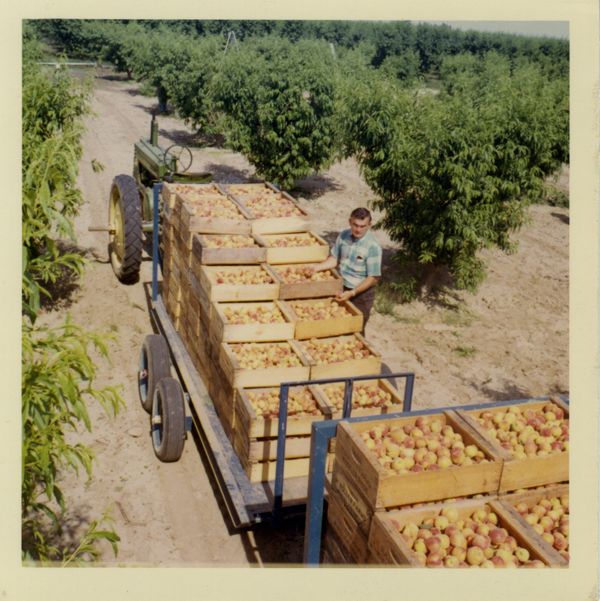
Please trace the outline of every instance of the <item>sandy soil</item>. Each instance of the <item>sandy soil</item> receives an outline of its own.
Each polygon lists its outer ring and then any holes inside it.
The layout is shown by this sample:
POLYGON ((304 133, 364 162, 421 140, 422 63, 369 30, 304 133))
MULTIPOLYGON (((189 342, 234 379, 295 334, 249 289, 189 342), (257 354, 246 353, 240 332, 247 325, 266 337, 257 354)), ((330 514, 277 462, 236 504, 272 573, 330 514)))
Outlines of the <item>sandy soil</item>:
MULTIPOLYGON (((87 231, 89 226, 107 223, 107 200, 112 178, 119 173, 131 174, 134 141, 149 135, 150 115, 156 100, 139 95, 136 84, 105 73, 96 80, 92 117, 87 118, 79 180, 85 202, 76 225, 79 246, 91 260, 84 277, 43 319, 51 324, 61 322, 66 311, 85 328, 113 333, 109 363, 99 360, 97 385, 120 385, 126 406, 115 419, 106 417, 97 407, 92 408, 94 431, 81 437, 97 454, 93 479, 88 484, 68 476, 63 486, 73 510, 73 530, 109 509, 121 540, 116 561, 108 546, 101 559, 117 565, 262 565, 274 562, 302 562, 303 520, 290 521, 280 530, 264 524, 247 531, 232 530, 221 501, 205 471, 202 455, 192 440, 188 440, 181 461, 165 465, 156 460, 151 447, 147 417, 138 400, 136 377, 139 353, 144 337, 152 331, 143 282, 151 281, 151 264, 147 256, 142 268, 141 283, 130 287, 118 284, 106 259, 106 234, 87 231), (104 164, 104 170, 96 173, 92 168, 92 159, 104 164)), ((373 314, 365 334, 382 354, 384 361, 392 371, 413 371, 416 375, 413 407, 420 408, 539 396, 555 392, 568 392, 568 351, 569 223, 568 210, 536 205, 531 210, 531 223, 518 232, 519 251, 511 255, 487 251, 488 278, 476 294, 460 293, 450 304, 415 302, 394 307, 393 313, 373 314)), ((372 195, 352 160, 336 164, 319 176, 305 179, 294 193, 313 218, 314 229, 329 238, 346 225, 347 216, 352 207, 367 204, 372 195)), ((242 182, 254 177, 253 168, 241 156, 219 148, 194 149, 193 171, 210 170, 218 182, 242 182)), ((174 142, 190 142, 193 133, 178 118, 160 117, 160 143, 164 148, 174 142)), ((389 257, 394 246, 383 232, 376 233, 389 257)), ((568 186, 568 173, 561 183, 568 186)))

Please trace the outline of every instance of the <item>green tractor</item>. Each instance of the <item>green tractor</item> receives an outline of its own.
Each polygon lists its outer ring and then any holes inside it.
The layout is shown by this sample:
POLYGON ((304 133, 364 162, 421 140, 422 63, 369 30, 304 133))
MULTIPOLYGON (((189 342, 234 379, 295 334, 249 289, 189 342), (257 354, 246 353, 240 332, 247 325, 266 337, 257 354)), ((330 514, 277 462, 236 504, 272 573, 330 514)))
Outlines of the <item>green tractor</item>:
POLYGON ((130 284, 138 281, 145 239, 152 240, 153 220, 153 187, 156 182, 204 183, 212 180, 212 174, 207 172, 195 173, 189 171, 193 161, 192 151, 186 145, 174 144, 165 149, 158 145, 158 125, 153 114, 151 122, 150 139, 141 138, 134 146, 134 160, 133 175, 120 174, 113 179, 109 199, 108 228, 89 228, 94 231, 107 230, 109 234, 108 253, 114 273, 122 283, 130 284))

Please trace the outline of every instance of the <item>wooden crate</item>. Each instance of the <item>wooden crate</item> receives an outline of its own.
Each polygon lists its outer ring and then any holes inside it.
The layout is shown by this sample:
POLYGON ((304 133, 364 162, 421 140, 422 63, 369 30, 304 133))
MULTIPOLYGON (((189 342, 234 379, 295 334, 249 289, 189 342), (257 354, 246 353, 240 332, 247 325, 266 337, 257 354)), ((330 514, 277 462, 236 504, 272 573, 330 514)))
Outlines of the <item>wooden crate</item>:
POLYGON ((351 335, 325 338, 318 339, 318 342, 326 343, 336 341, 343 343, 354 340, 360 341, 369 351, 369 356, 363 358, 351 359, 329 363, 317 363, 306 349, 306 343, 301 342, 300 345, 308 357, 310 362, 310 379, 316 379, 368 375, 378 375, 381 371, 381 356, 368 342, 361 334, 356 333, 351 335))
MULTIPOLYGON (((506 412, 509 406, 493 407, 488 409, 470 410, 461 410, 457 413, 467 425, 475 430, 488 441, 498 456, 504 460, 504 466, 500 483, 499 491, 504 492, 519 489, 561 482, 569 480, 569 452, 567 451, 551 454, 547 456, 536 456, 518 459, 513 457, 511 452, 502 448, 497 440, 488 434, 477 420, 480 415, 486 411, 493 413, 506 412)), ((532 401, 518 404, 522 409, 539 409, 550 401, 532 401)), ((551 401, 561 408, 567 418, 569 407, 559 399, 551 401)))
POLYGON ((283 382, 300 381, 309 379, 310 368, 306 358, 294 339, 285 342, 267 343, 255 343, 260 349, 273 345, 288 345, 301 362, 301 366, 285 367, 279 367, 275 366, 262 368, 252 369, 241 367, 231 347, 231 343, 221 343, 220 364, 231 387, 253 387, 276 386, 283 382))
POLYGON ((543 551, 547 558, 549 563, 567 566, 569 562, 567 558, 563 557, 558 551, 538 534, 534 529, 519 513, 516 509, 517 504, 523 503, 529 508, 533 507, 543 499, 549 499, 569 494, 569 483, 563 483, 533 490, 528 490, 524 492, 501 495, 498 499, 499 504, 506 513, 507 518, 517 523, 522 530, 524 535, 532 539, 539 548, 543 551))
POLYGON ((210 373, 207 385, 208 393, 223 424, 226 426, 228 437, 233 441, 233 430, 235 426, 235 415, 234 411, 235 397, 235 391, 228 381, 226 375, 218 363, 213 360, 212 351, 209 344, 206 350, 210 365, 210 373))
POLYGON ((408 424, 414 425, 418 417, 401 417, 356 423, 342 422, 338 425, 336 439, 336 468, 341 469, 352 485, 359 490, 365 499, 373 509, 397 506, 409 504, 497 491, 502 469, 502 460, 498 459, 490 445, 476 432, 466 426, 451 410, 433 415, 445 425, 448 424, 462 436, 465 445, 475 444, 484 454, 488 462, 462 466, 455 466, 434 471, 411 472, 404 474, 395 474, 386 469, 378 462, 375 454, 369 450, 362 439, 361 434, 379 424, 390 427, 408 424))
POLYGON ((237 184, 223 185, 222 187, 246 212, 251 220, 252 232, 258 234, 292 233, 306 231, 309 225, 309 219, 308 215, 289 194, 280 191, 269 183, 263 184, 237 184), (266 212, 252 208, 254 198, 261 198, 268 199, 269 206, 266 212))
POLYGON ((327 501, 327 532, 333 532, 341 544, 341 548, 345 550, 344 555, 350 559, 352 563, 363 564, 367 562, 368 542, 368 532, 359 527, 353 516, 347 509, 344 497, 337 490, 333 490, 328 494, 327 501))
MULTIPOLYGON (((277 456, 278 438, 257 439, 244 442, 234 431, 234 448, 240 459, 244 463, 253 463, 276 460, 277 456)), ((285 459, 308 457, 310 456, 310 435, 306 436, 286 436, 285 453, 285 459)))
POLYGON ((301 299, 334 296, 343 291, 343 282, 341 277, 335 269, 329 270, 333 276, 332 279, 317 281, 304 280, 299 282, 287 283, 284 279, 282 274, 288 269, 303 268, 307 266, 314 265, 314 263, 304 263, 300 264, 284 264, 273 266, 267 265, 266 267, 273 277, 279 286, 279 299, 283 300, 288 299, 301 299))
POLYGON ((329 246, 323 238, 312 232, 308 232, 304 231, 290 234, 255 234, 257 240, 262 246, 266 247, 266 262, 270 264, 286 264, 319 262, 324 261, 329 255, 329 246), (289 236, 299 237, 309 240, 311 244, 304 246, 273 246, 274 242, 278 240, 282 240, 289 236))
POLYGON ((220 234, 244 234, 249 235, 252 231, 251 222, 248 215, 237 203, 223 195, 214 195, 205 199, 212 205, 217 204, 224 208, 226 207, 238 214, 234 217, 216 216, 210 216, 203 214, 198 206, 191 203, 184 202, 181 207, 179 214, 180 223, 189 233, 220 234))
POLYGON ((164 181, 161 190, 161 194, 162 198, 165 208, 171 212, 175 209, 177 193, 180 186, 180 184, 165 182, 164 181))
POLYGON ((539 547, 525 535, 519 525, 506 518, 504 511, 494 499, 484 500, 462 500, 451 503, 440 503, 433 506, 419 508, 403 509, 387 512, 376 513, 373 519, 368 542, 369 550, 373 561, 384 565, 389 564, 396 565, 400 567, 421 567, 415 553, 410 547, 408 541, 398 532, 398 527, 402 528, 409 523, 420 525, 426 518, 433 518, 439 515, 444 507, 451 505, 456 508, 460 519, 466 519, 479 509, 486 506, 498 516, 498 526, 507 530, 510 536, 515 538, 518 546, 523 547, 529 551, 530 560, 540 560, 547 565, 558 567, 558 565, 550 561, 539 547))
POLYGON ((208 245, 211 234, 194 234, 193 237, 192 249, 194 260, 201 264, 208 265, 226 265, 257 264, 265 262, 266 258, 266 249, 260 245, 254 236, 250 235, 254 240, 254 245, 245 247, 235 248, 226 247, 220 248, 215 248, 208 245))
POLYGON ((289 314, 279 301, 275 300, 270 302, 266 301, 260 302, 238 303, 212 303, 211 318, 211 334, 216 341, 221 342, 281 341, 293 339, 295 326, 289 314), (228 308, 235 309, 247 309, 251 311, 261 308, 272 310, 277 308, 283 316, 285 321, 265 323, 254 321, 239 324, 230 322, 225 313, 228 308))
MULTIPOLYGON (((235 401, 236 422, 240 427, 240 436, 245 435, 248 440, 267 437, 277 437, 279 424, 279 418, 266 418, 257 416, 256 412, 248 396, 249 392, 258 393, 273 391, 279 392, 279 388, 269 387, 271 388, 255 388, 250 390, 237 387, 235 401)), ((303 387, 311 392, 320 411, 320 415, 288 415, 286 430, 287 435, 310 435, 312 426, 315 421, 320 421, 331 418, 331 413, 318 387, 314 385, 303 387)), ((294 391, 293 387, 290 392, 294 391)))
POLYGON ((205 194, 195 199, 189 199, 177 194, 175 211, 178 216, 182 228, 191 233, 228 233, 235 234, 242 233, 249 234, 250 224, 246 217, 240 210, 239 206, 225 195, 218 192, 213 194, 205 194), (223 215, 224 212, 230 212, 227 216, 223 215))
MULTIPOLYGON (((360 381, 354 383, 351 417, 355 417, 371 415, 375 415, 401 412, 403 409, 403 399, 395 388, 385 379, 376 379, 372 380, 360 381), (390 396, 391 405, 377 406, 360 405, 357 398, 356 389, 363 384, 376 385, 380 391, 390 396)), ((333 419, 341 419, 343 412, 343 403, 341 406, 332 400, 328 390, 329 386, 341 387, 343 395, 344 384, 332 384, 328 385, 317 385, 322 393, 326 403, 330 407, 333 419)))
POLYGON ((200 266, 195 265, 192 269, 188 270, 187 275, 190 289, 190 293, 195 299, 197 304, 195 305, 199 312, 199 314, 203 327, 208 331, 210 323, 211 313, 211 306, 212 304, 205 286, 203 286, 198 276, 200 266))
POLYGON ((352 557, 350 552, 331 528, 326 528, 323 535, 321 561, 322 564, 345 565, 353 565, 356 563, 352 557))
MULTIPOLYGON (((257 462, 257 463, 250 462, 246 463, 241 459, 239 459, 250 481, 255 483, 275 480, 276 474, 276 461, 257 462)), ((307 456, 302 458, 295 458, 285 459, 284 475, 284 479, 309 476, 310 460, 307 456)), ((326 471, 330 473, 333 459, 333 455, 328 455, 326 471)))
POLYGON ((334 494, 343 500, 343 507, 348 517, 345 519, 351 519, 355 528, 361 531, 364 536, 368 536, 373 515, 377 511, 385 511, 386 508, 374 508, 365 496, 361 490, 356 487, 351 474, 346 473, 345 464, 337 462, 332 477, 332 481, 329 487, 328 495, 334 494))
POLYGON ((247 284, 239 284, 219 283, 218 276, 219 272, 238 273, 246 271, 266 272, 264 264, 257 266, 208 266, 200 265, 194 266, 193 270, 199 281, 201 287, 205 293, 207 299, 211 301, 230 301, 228 302, 271 300, 277 299, 279 295, 279 285, 273 278, 271 283, 247 284))
POLYGON ((363 313, 348 301, 342 301, 338 303, 346 310, 347 314, 339 317, 316 319, 311 319, 301 318, 296 311, 296 307, 313 307, 317 310, 321 310, 329 304, 338 302, 333 299, 311 298, 313 299, 307 299, 288 301, 284 301, 284 305, 288 308, 290 313, 294 318, 296 324, 295 331, 295 338, 299 340, 315 338, 335 336, 361 332, 363 325, 363 313))

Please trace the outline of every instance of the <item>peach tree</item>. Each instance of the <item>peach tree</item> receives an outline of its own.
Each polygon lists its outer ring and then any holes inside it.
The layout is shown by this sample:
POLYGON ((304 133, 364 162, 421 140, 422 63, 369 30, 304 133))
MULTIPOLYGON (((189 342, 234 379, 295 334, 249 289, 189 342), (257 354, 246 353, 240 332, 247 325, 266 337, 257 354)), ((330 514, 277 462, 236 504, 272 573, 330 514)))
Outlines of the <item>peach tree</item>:
POLYGON ((225 56, 218 72, 213 81, 213 93, 216 104, 224 112, 228 138, 231 147, 245 155, 261 176, 282 186, 289 187, 299 178, 320 170, 330 164, 336 147, 334 133, 335 71, 334 59, 327 44, 304 40, 294 44, 275 37, 246 41, 239 49, 233 48, 225 56))
POLYGON ((487 56, 477 69, 460 68, 450 85, 436 95, 401 89, 380 79, 347 81, 340 121, 343 125, 345 155, 356 155, 366 181, 378 196, 374 206, 383 211, 380 224, 425 274, 443 268, 448 270, 459 288, 476 289, 486 272, 478 253, 482 248, 497 247, 505 251, 515 249, 509 235, 522 226, 527 217, 527 206, 541 194, 544 179, 568 160, 568 83, 545 78, 535 66, 524 64, 511 71, 507 61, 496 56, 487 56))

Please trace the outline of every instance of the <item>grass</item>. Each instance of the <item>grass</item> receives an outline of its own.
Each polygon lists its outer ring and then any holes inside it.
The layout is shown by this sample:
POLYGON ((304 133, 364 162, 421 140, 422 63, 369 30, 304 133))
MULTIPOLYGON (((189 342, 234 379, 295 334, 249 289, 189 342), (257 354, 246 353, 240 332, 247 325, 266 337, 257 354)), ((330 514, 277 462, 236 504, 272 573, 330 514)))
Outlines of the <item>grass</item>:
POLYGON ((453 348, 453 351, 457 353, 459 356, 467 358, 472 356, 476 353, 477 349, 475 347, 469 346, 458 346, 453 348))
POLYGON ((377 313, 384 315, 395 317, 395 308, 396 304, 391 296, 387 291, 382 291, 381 292, 379 288, 376 293, 374 304, 374 308, 377 313))
POLYGON ((447 310, 442 317, 442 322, 447 325, 454 327, 467 327, 471 325, 475 319, 475 315, 469 310, 462 306, 459 305, 454 308, 447 310))
POLYGON ((538 204, 548 205, 554 207, 569 208, 569 194, 557 186, 550 183, 546 183, 541 197, 539 200, 538 204))
POLYGON ((406 324, 419 324, 421 320, 417 317, 409 317, 397 315, 395 314, 393 317, 394 321, 406 324))
POLYGON ((411 280, 402 283, 392 282, 382 282, 377 286, 374 307, 377 312, 383 315, 387 315, 393 317, 399 321, 403 320, 396 317, 395 312, 396 305, 410 302, 414 300, 417 296, 416 292, 415 281, 411 280))

